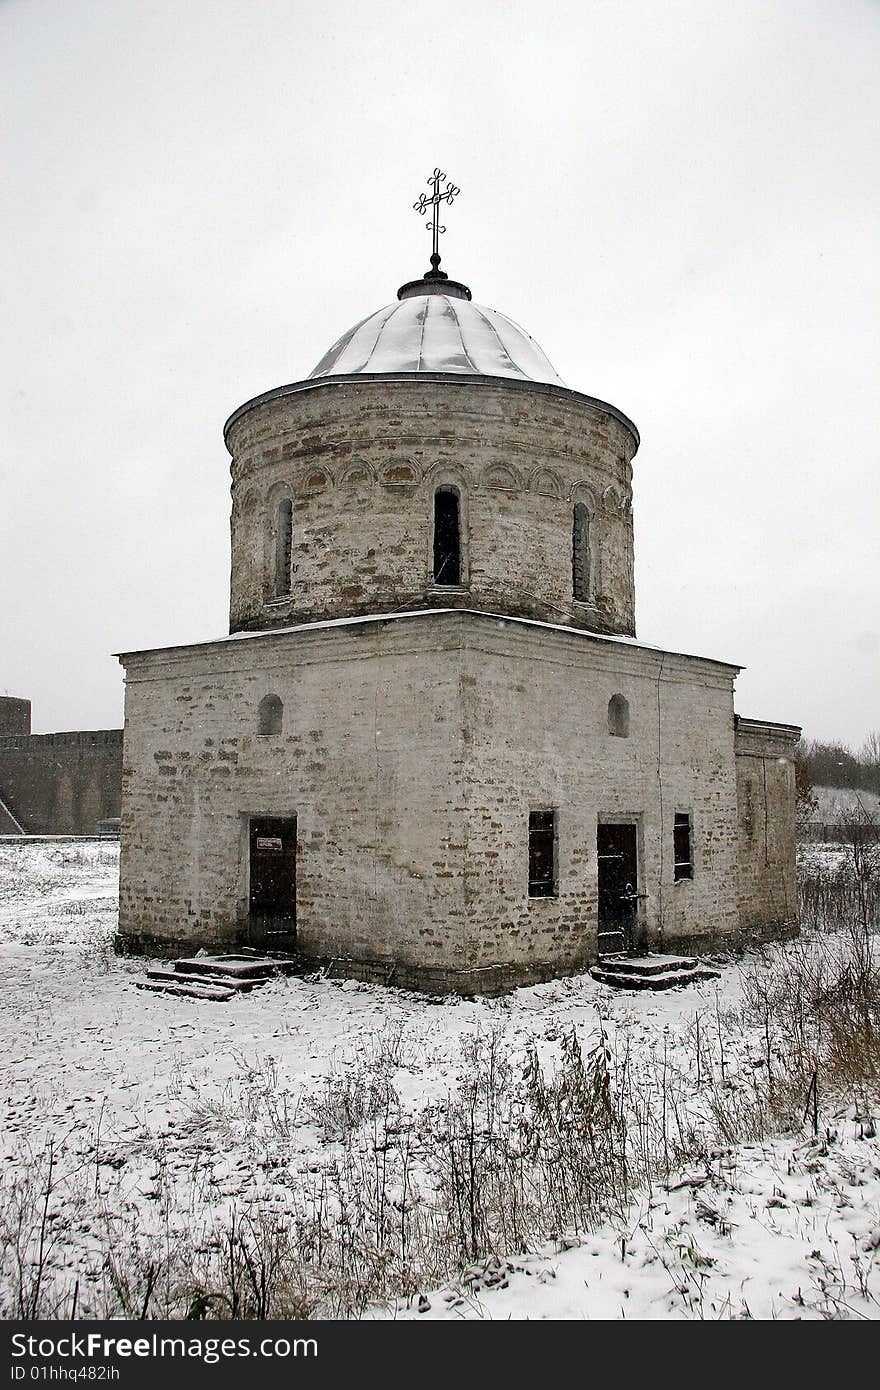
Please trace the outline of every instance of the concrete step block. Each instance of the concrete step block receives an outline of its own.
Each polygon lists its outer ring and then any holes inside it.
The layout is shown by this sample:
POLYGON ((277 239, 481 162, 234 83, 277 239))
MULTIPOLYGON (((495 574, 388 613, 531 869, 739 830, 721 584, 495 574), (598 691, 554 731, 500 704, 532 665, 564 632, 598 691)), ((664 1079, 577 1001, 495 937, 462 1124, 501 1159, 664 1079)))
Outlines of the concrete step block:
POLYGON ((238 993, 247 992, 266 982, 262 979, 246 979, 228 978, 219 974, 212 974, 189 970, 183 971, 154 968, 149 968, 146 972, 148 979, 161 982, 178 984, 185 983, 201 984, 208 987, 228 989, 238 993))
POLYGON ((600 955, 599 966, 619 973, 643 976, 660 974, 675 970, 694 969, 698 962, 692 958, 655 954, 641 956, 619 955, 600 955))
POLYGON ((227 955, 205 956, 178 959, 174 966, 175 971, 182 974, 194 974, 220 976, 230 980, 236 979, 240 980, 261 981, 273 977, 279 973, 279 962, 267 957, 258 957, 236 953, 227 955))
POLYGON ((718 978, 718 973, 706 967, 693 966, 680 969, 668 969, 652 973, 635 973, 622 971, 611 967, 610 963, 602 963, 590 969, 590 974, 593 979, 614 988, 632 990, 642 990, 647 989, 656 991, 685 986, 699 982, 705 979, 718 978))
POLYGON ((236 996, 236 991, 230 988, 224 988, 219 985, 210 985, 187 981, 183 979, 178 982, 146 979, 135 981, 138 988, 146 990, 218 1002, 224 1002, 236 996))

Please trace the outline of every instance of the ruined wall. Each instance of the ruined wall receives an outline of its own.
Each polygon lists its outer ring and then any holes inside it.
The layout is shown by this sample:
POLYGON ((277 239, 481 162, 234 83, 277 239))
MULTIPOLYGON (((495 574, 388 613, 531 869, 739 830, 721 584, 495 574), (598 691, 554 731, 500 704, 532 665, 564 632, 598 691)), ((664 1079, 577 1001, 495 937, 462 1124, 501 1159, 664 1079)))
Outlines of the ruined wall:
POLYGON ((791 935, 797 928, 796 859, 796 799, 794 749, 800 734, 800 728, 737 718, 735 743, 739 829, 739 901, 743 933, 762 937, 791 935))
POLYGON ((243 637, 204 646, 126 656, 126 722, 119 941, 129 949, 169 952, 196 945, 225 946, 247 935, 247 816, 297 816, 297 942, 303 953, 360 976, 467 992, 489 991, 582 968, 596 957, 597 820, 630 816, 639 827, 642 943, 654 947, 701 949, 738 933, 736 788, 733 756, 732 667, 520 622, 464 613, 446 613, 243 637), (528 812, 543 805, 558 808, 559 895, 551 899, 528 898, 528 812), (677 809, 693 815, 694 878, 673 882, 672 825, 677 809), (256 734, 258 703, 271 692, 285 704, 281 735, 256 734), (629 738, 608 735, 608 700, 619 692, 630 702, 629 738))
POLYGON ((1 696, 0 701, 0 736, 8 735, 27 736, 31 731, 31 702, 27 699, 5 696, 1 696))
MULTIPOLYGON (((34 834, 93 834, 97 821, 120 816, 123 730, 119 729, 0 737, 0 796, 25 831, 34 834)), ((15 833, 15 825, 4 822, 1 833, 15 833)))
POLYGON ((231 630, 264 628, 337 616, 453 606, 508 613, 610 632, 634 633, 634 604, 631 464, 638 438, 617 412, 569 391, 514 382, 450 379, 308 383, 251 407, 228 426, 227 444, 232 456, 232 545, 231 630), (434 489, 443 483, 455 485, 461 496, 464 554, 461 588, 433 586, 432 511, 434 489), (590 601, 575 602, 572 589, 572 522, 575 503, 584 502, 591 517, 590 601), (292 584, 289 598, 273 597, 277 503, 285 496, 293 502, 292 584))

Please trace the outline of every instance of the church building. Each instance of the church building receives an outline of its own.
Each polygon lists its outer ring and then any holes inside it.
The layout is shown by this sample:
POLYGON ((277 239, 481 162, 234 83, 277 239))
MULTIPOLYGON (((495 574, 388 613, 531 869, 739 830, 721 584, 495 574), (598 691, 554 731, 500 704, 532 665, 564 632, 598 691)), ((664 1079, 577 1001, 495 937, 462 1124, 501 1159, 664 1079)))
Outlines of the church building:
MULTIPOLYGON (((286 951, 340 974, 440 992, 487 993, 586 969, 601 956, 685 950, 690 955, 796 930, 794 727, 740 718, 733 713, 736 665, 643 644, 635 636, 632 479, 639 432, 620 409, 563 384, 536 341, 501 312, 474 303, 469 288, 440 271, 435 234, 432 269, 338 339, 307 378, 267 391, 236 409, 224 427, 232 478, 230 635, 209 642, 126 654, 119 948, 154 955, 250 947, 286 951)), ((435 170, 428 210, 450 199, 435 170)))

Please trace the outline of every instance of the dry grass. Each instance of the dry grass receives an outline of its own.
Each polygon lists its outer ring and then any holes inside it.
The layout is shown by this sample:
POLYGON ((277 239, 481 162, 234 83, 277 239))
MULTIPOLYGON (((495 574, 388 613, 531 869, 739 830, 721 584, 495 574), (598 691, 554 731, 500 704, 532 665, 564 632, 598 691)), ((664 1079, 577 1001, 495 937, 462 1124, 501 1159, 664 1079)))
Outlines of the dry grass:
MULTIPOLYGON (((268 1318, 358 1316, 376 1302, 410 1297, 461 1273, 487 1283, 504 1279, 504 1257, 552 1238, 576 1237, 610 1214, 621 1216, 633 1191, 666 1183, 682 1165, 704 1163, 719 1148, 784 1130, 817 1129, 822 1106, 830 1097, 854 1105, 869 1127, 880 1084, 880 975, 870 893, 853 888, 852 876, 802 885, 806 933, 786 948, 753 955, 741 964, 741 1003, 729 1012, 709 1005, 696 1015, 682 1044, 670 1048, 667 1034, 636 1054, 623 1031, 610 1038, 602 1024, 585 1045, 573 1030, 561 1037, 554 1066, 543 1066, 534 1045, 517 1053, 504 1039, 502 1025, 465 1039, 457 1079, 441 1098, 407 1109, 394 1083, 398 1069, 416 1065, 415 1049, 401 1029, 380 1034, 355 1070, 334 1071, 305 1095, 284 1088, 272 1059, 239 1059, 237 1076, 214 1102, 194 1101, 185 1127, 218 1148, 237 1146, 248 1155, 272 1153, 274 1200, 259 1195, 247 1205, 218 1202, 204 1167, 195 1169, 185 1195, 168 1174, 161 1144, 157 1145, 149 1228, 142 1209, 109 1200, 98 1179, 99 1134, 93 1161, 66 1169, 54 1143, 5 1181, 0 1196, 0 1312, 8 1317, 268 1318), (298 1171, 290 1161, 296 1128, 305 1124, 316 1130, 322 1144, 312 1171, 298 1171), (88 1258, 74 1275, 68 1253, 78 1233, 87 1232, 88 1258)), ((699 1283, 695 1252, 682 1249, 677 1263, 699 1283)))

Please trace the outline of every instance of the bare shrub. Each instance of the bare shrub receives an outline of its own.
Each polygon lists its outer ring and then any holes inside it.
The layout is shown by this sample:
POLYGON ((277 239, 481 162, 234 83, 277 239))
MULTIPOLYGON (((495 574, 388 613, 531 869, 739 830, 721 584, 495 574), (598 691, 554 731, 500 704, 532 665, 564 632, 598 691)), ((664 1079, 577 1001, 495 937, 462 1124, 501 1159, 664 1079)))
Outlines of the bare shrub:
POLYGON ((226 1224, 215 1228, 207 1242, 191 1255, 192 1269, 186 1292, 186 1318, 191 1319, 302 1319, 308 1317, 310 1309, 300 1277, 304 1271, 296 1244, 296 1233, 269 1213, 260 1211, 255 1216, 244 1218, 234 1209, 226 1224))
POLYGON ((114 915, 109 914, 103 919, 94 919, 85 924, 79 947, 79 958, 81 967, 86 971, 107 974, 115 963, 116 959, 113 948, 113 939, 116 922, 114 915))
POLYGON ((0 1287, 0 1312, 5 1317, 31 1320, 61 1316, 69 1293, 59 1278, 62 1270, 57 1258, 61 1232, 58 1226, 58 1176, 54 1142, 50 1140, 45 1152, 31 1157, 31 1162, 18 1176, 4 1174, 0 1191, 0 1267, 3 1277, 0 1287))
MULTIPOLYGON (((99 1180, 100 1115, 92 1165, 75 1153, 63 1174, 53 1145, 0 1189, 0 1312, 6 1316, 168 1318, 247 1318, 356 1317, 378 1302, 411 1297, 449 1279, 462 1278, 471 1290, 505 1282, 508 1257, 552 1239, 573 1244, 600 1219, 622 1216, 633 1189, 680 1186, 695 1167, 705 1172, 738 1142, 818 1125, 820 1098, 845 1097, 870 1121, 880 1082, 880 986, 870 864, 845 857, 833 872, 813 874, 810 926, 797 941, 750 955, 740 967, 741 999, 731 1010, 703 998, 675 1046, 667 1030, 636 1046, 623 1026, 610 1039, 602 1020, 587 1041, 571 1029, 553 1037, 553 1061, 542 1060, 534 1043, 518 1048, 504 1035, 505 1010, 486 1009, 497 1026, 477 1031, 462 1042, 458 1076, 443 1095, 410 1107, 402 1103, 400 1071, 418 1066, 419 1042, 400 1023, 388 1028, 303 1095, 290 1091, 273 1057, 238 1056, 238 1073, 221 1088, 198 1095, 174 1132, 198 1141, 198 1154, 240 1145, 254 1176, 252 1190, 228 1203, 201 1157, 184 1177, 157 1140, 147 1204, 128 1201, 99 1180), (294 1131, 304 1123, 316 1127, 322 1146, 304 1164, 294 1131), (82 1230, 91 1253, 75 1278, 68 1251, 82 1230)), ((706 1259, 691 1241, 659 1253, 700 1316, 706 1259)))
POLYGON ((200 1096, 189 1102, 188 1112, 181 1121, 181 1128, 187 1132, 212 1134, 222 1142, 255 1148, 272 1141, 288 1142, 298 1121, 299 1099, 281 1081, 276 1060, 273 1056, 246 1057, 236 1054, 237 1074, 225 1084, 219 1094, 213 1097, 200 1096))
POLYGON ((818 1090, 846 1098, 867 1112, 880 1080, 880 957, 877 952, 880 920, 880 832, 871 816, 863 814, 840 821, 840 851, 831 867, 812 857, 799 873, 801 937, 780 950, 755 955, 741 970, 743 1003, 735 1021, 760 1028, 765 1041, 768 1121, 792 1128, 804 1121, 805 1097, 809 1092, 814 1112, 818 1109, 818 1090))
POLYGON ((367 1121, 392 1110, 399 1111, 399 1099, 393 1085, 386 1075, 370 1071, 344 1075, 332 1074, 328 1075, 320 1092, 308 1098, 304 1106, 304 1113, 317 1127, 325 1142, 349 1142, 356 1131, 367 1121))

